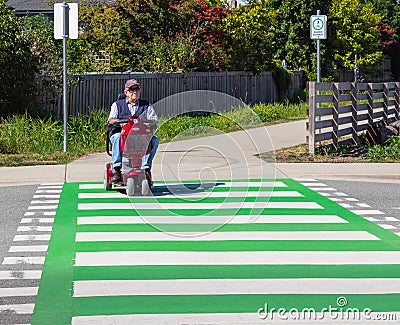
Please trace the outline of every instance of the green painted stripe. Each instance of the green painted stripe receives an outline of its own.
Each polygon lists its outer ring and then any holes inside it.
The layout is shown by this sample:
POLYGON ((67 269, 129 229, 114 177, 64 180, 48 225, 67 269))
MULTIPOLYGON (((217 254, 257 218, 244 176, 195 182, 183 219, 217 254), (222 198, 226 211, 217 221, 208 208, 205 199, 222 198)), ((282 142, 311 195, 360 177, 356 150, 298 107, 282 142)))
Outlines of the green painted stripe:
POLYGON ((186 224, 161 224, 159 225, 150 223, 148 224, 126 224, 82 225, 77 225, 77 232, 154 232, 163 231, 180 232, 178 231, 186 232, 190 231, 197 232, 207 232, 211 230, 216 232, 233 231, 295 231, 352 231, 361 230, 356 225, 350 224, 331 224, 327 223, 315 224, 246 224, 198 224, 194 225, 186 224))
MULTIPOLYGON (((125 296, 76 298, 75 309, 77 316, 94 315, 131 314, 187 313, 250 312, 255 313, 267 303, 270 308, 284 308, 288 310, 291 308, 296 308, 300 309, 313 307, 319 310, 330 306, 337 307, 336 300, 341 295, 214 295, 196 296, 186 295, 184 296, 125 296)), ((345 295, 349 305, 345 307, 362 309, 369 308, 374 312, 393 311, 398 310, 400 303, 400 294, 384 294, 382 295, 345 295)))
POLYGON ((73 307, 72 292, 74 272, 73 267, 73 261, 75 257, 75 235, 76 217, 77 197, 78 189, 77 184, 65 184, 62 191, 59 204, 55 218, 53 229, 48 251, 43 269, 42 276, 31 322, 32 325, 39 325, 70 324, 74 312, 73 307))
POLYGON ((192 242, 188 241, 182 242, 161 241, 153 242, 133 242, 129 241, 117 242, 82 242, 76 243, 76 252, 82 252, 113 251, 197 251, 204 252, 221 251, 221 252, 230 251, 321 251, 393 251, 392 244, 379 241, 296 241, 212 241, 192 242))
POLYGON ((273 197, 269 196, 247 197, 206 197, 199 199, 195 200, 189 196, 186 198, 179 198, 171 197, 173 198, 153 197, 143 197, 121 198, 80 198, 78 203, 86 203, 84 204, 93 203, 133 203, 131 204, 140 203, 156 203, 154 204, 163 203, 192 203, 195 207, 204 203, 214 203, 247 202, 266 202, 264 203, 273 202, 309 202, 310 200, 303 197, 273 197))
POLYGON ((171 279, 200 279, 223 278, 240 279, 273 278, 354 278, 355 274, 359 278, 381 278, 383 274, 385 278, 396 278, 400 277, 400 265, 223 265, 171 266, 162 265, 158 266, 113 266, 91 267, 75 267, 75 280, 128 280, 132 279, 136 280, 171 279))

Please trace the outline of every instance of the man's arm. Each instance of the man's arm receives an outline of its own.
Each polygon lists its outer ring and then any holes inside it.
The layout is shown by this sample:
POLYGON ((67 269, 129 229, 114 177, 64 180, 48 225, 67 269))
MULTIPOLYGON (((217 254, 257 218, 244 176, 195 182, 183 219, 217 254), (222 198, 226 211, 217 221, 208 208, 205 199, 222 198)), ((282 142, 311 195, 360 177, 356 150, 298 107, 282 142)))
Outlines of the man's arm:
POLYGON ((109 113, 108 123, 110 124, 114 124, 115 121, 118 120, 118 110, 116 102, 114 102, 111 106, 110 115, 109 113))

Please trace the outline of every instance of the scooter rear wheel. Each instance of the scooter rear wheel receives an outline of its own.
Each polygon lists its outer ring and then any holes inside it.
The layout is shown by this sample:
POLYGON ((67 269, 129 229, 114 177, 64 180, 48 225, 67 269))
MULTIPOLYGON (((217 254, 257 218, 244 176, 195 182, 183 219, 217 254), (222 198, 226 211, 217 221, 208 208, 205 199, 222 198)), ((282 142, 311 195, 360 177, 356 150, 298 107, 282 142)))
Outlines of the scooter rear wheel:
POLYGON ((108 183, 108 176, 107 167, 104 172, 103 183, 105 192, 106 191, 110 191, 112 188, 112 184, 108 183))
POLYGON ((147 179, 143 179, 145 180, 142 180, 142 184, 141 191, 142 196, 147 196, 149 192, 149 185, 147 179))

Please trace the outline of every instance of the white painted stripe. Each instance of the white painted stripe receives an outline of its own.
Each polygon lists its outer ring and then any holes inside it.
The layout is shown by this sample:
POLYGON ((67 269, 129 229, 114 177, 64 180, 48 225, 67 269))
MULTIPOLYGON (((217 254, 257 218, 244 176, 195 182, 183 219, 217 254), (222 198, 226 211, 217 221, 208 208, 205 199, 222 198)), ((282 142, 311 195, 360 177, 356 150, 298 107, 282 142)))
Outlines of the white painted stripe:
POLYGON ((392 217, 385 217, 386 222, 387 221, 391 221, 392 223, 392 221, 395 222, 400 221, 398 218, 392 217))
POLYGON ((85 316, 73 316, 71 325, 108 325, 112 324, 119 325, 130 325, 134 324, 147 325, 153 325, 157 324, 170 325, 186 324, 190 325, 199 324, 243 324, 247 325, 252 324, 267 324, 266 320, 261 320, 258 316, 256 310, 265 306, 257 306, 255 312, 249 313, 212 313, 208 314, 204 313, 198 314, 190 314, 186 313, 182 314, 143 314, 107 315, 85 316))
POLYGON ((46 210, 51 209, 53 210, 57 209, 58 206, 57 205, 53 205, 45 206, 47 205, 43 205, 41 206, 30 206, 29 205, 28 210, 46 210))
MULTIPOLYGON (((265 197, 303 197, 303 195, 296 191, 263 191, 257 192, 253 191, 241 192, 232 192, 196 192, 185 194, 174 193, 164 194, 157 196, 143 197, 140 199, 146 199, 153 200, 158 197, 163 198, 180 198, 184 199, 187 198, 191 200, 199 199, 203 199, 206 197, 221 197, 225 198, 232 197, 258 197, 256 198, 265 197)), ((106 192, 104 193, 79 193, 78 196, 79 199, 88 199, 121 198, 126 198, 126 195, 119 192, 106 192)))
POLYGON ((165 202, 141 203, 134 202, 130 203, 96 203, 78 204, 78 210, 103 210, 129 209, 127 210, 136 209, 187 209, 191 210, 200 209, 239 209, 237 208, 272 209, 280 208, 289 209, 322 209, 324 208, 315 202, 244 202, 198 203, 194 202, 190 203, 163 203, 165 202))
POLYGON ((37 189, 36 194, 46 193, 44 194, 59 194, 63 191, 61 190, 54 190, 50 189, 46 190, 42 189, 43 190, 38 190, 37 189))
POLYGON ((400 264, 400 251, 272 251, 268 252, 262 251, 257 252, 253 251, 245 252, 196 252, 174 251, 115 251, 111 252, 76 252, 75 266, 107 266, 130 265, 254 265, 295 265, 300 264, 323 265, 331 265, 366 264, 370 265, 391 264, 400 264))
POLYGON ((34 309, 35 304, 17 304, 13 305, 0 305, 0 313, 4 313, 21 314, 32 314, 34 309))
MULTIPOLYGON (((319 194, 326 197, 330 197, 332 194, 332 193, 318 192, 318 194, 319 194)), ((332 198, 329 199, 334 200, 332 198)))
POLYGON ((33 198, 36 199, 59 199, 60 197, 60 195, 58 194, 50 194, 46 195, 34 195, 33 198))
POLYGON ((362 208, 371 208, 371 206, 367 204, 363 203, 356 203, 356 205, 362 208))
POLYGON ((9 250, 10 253, 19 252, 46 252, 48 248, 48 245, 31 245, 27 246, 11 246, 9 250))
POLYGON ((263 231, 233 231, 231 232, 209 232, 203 233, 197 232, 173 232, 169 233, 165 232, 76 232, 76 242, 95 242, 118 241, 206 241, 245 240, 249 241, 254 240, 343 240, 381 240, 366 231, 294 231, 290 232, 282 231, 271 232, 263 231))
POLYGON ((338 216, 308 215, 263 215, 259 216, 243 215, 238 215, 234 216, 181 216, 110 216, 78 217, 77 221, 78 225, 89 224, 170 224, 242 224, 276 223, 280 224, 295 223, 347 223, 349 222, 338 216))
POLYGON ((59 202, 59 200, 33 200, 32 199, 31 204, 58 204, 59 202))
POLYGON ((360 200, 353 198, 344 198, 344 200, 353 202, 357 202, 360 200))
POLYGON ((22 224, 31 223, 54 223, 54 218, 23 218, 20 223, 22 224))
POLYGON ((13 240, 16 241, 49 241, 51 237, 51 235, 16 235, 13 240))
POLYGON ((52 230, 52 226, 19 226, 17 229, 18 232, 37 231, 40 232, 51 232, 52 230))
POLYGON ((0 280, 25 279, 40 279, 41 277, 42 271, 40 270, 26 270, 22 271, 0 271, 0 280))
POLYGON ((310 186, 317 187, 327 187, 327 185, 322 183, 308 182, 310 183, 306 182, 302 182, 301 184, 308 187, 310 186))
POLYGON ((339 203, 339 205, 343 207, 348 209, 353 208, 353 205, 352 205, 348 203, 339 203))
MULTIPOLYGON (((347 313, 332 312, 328 313, 315 312, 309 315, 314 315, 309 318, 306 311, 302 314, 306 322, 299 320, 299 316, 290 316, 290 312, 288 309, 280 318, 275 312, 273 317, 271 314, 260 314, 262 318, 258 316, 257 310, 264 311, 265 306, 257 306, 256 310, 251 313, 228 313, 172 314, 135 314, 113 315, 81 316, 74 316, 72 319, 72 325, 108 325, 112 324, 125 325, 130 325, 134 324, 147 325, 161 324, 166 325, 189 324, 189 325, 198 324, 243 324, 247 325, 252 324, 269 324, 274 323, 287 324, 291 322, 295 322, 299 324, 320 324, 321 322, 337 324, 339 322, 346 322, 351 316, 347 313)), ((386 320, 386 323, 400 319, 400 312, 369 312, 366 319, 360 311, 360 321, 357 323, 369 323, 379 319, 386 320)))
POLYGON ((352 212, 359 215, 383 215, 384 213, 378 210, 359 210, 355 209, 357 210, 349 210, 352 212))
POLYGON ((64 184, 58 184, 56 185, 42 185, 38 186, 38 189, 62 189, 63 185, 64 184))
MULTIPOLYGON (((288 187, 285 183, 277 181, 278 182, 270 181, 264 181, 244 182, 246 181, 218 182, 217 180, 215 187, 236 187, 240 186, 255 187, 288 187)), ((80 184, 78 189, 103 189, 104 185, 100 183, 95 183, 91 184, 80 184)), ((161 185, 156 183, 154 187, 161 186, 171 188, 187 188, 184 183, 170 183, 172 184, 167 183, 161 185)), ((207 188, 209 188, 216 183, 206 182, 207 188)), ((201 186, 200 182, 198 185, 201 186)))
POLYGON ((316 179, 304 178, 293 178, 293 180, 294 180, 301 183, 304 182, 314 182, 318 181, 316 179))
POLYGON ((25 264, 44 264, 45 258, 44 256, 32 256, 24 257, 21 256, 17 257, 5 257, 2 264, 5 265, 25 264))
POLYGON ((381 220, 371 217, 365 217, 363 218, 369 221, 374 222, 380 221, 381 220))
POLYGON ((379 226, 385 229, 390 229, 388 230, 396 229, 398 228, 392 225, 380 223, 378 223, 379 226))
POLYGON ((154 295, 223 295, 246 294, 389 294, 400 293, 400 279, 391 278, 297 278, 291 279, 185 279, 163 280, 96 280, 74 281, 74 297, 113 296, 154 295))
POLYGON ((36 296, 38 291, 38 287, 18 287, 16 288, 0 288, 0 297, 23 296, 36 296))
POLYGON ((335 195, 340 196, 349 196, 347 194, 340 192, 336 192, 335 195))
POLYGON ((34 216, 36 215, 41 216, 45 215, 43 216, 55 216, 56 212, 54 211, 27 211, 29 212, 25 212, 24 216, 34 216))
POLYGON ((330 187, 322 187, 324 188, 318 187, 308 187, 311 189, 318 192, 321 191, 325 191, 323 192, 330 191, 337 191, 337 189, 330 187))

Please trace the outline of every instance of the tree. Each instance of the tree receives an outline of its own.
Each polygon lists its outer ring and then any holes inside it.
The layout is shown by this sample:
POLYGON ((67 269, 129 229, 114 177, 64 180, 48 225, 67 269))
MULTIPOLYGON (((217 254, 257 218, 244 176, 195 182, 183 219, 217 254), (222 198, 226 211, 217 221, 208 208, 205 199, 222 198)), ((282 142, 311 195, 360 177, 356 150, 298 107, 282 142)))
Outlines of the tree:
POLYGON ((354 58, 357 53, 359 61, 360 69, 365 69, 376 65, 381 62, 382 54, 380 46, 380 38, 376 25, 382 20, 382 16, 375 13, 375 9, 371 3, 362 4, 359 0, 333 0, 329 15, 333 33, 331 44, 332 51, 335 68, 354 69, 354 58))
POLYGON ((227 17, 223 19, 223 23, 221 28, 229 37, 229 42, 231 42, 231 47, 229 48, 230 56, 228 63, 228 68, 232 70, 238 70, 261 71, 271 68, 273 60, 273 31, 276 26, 276 12, 268 10, 267 4, 267 0, 262 0, 238 8, 232 11, 227 17))
POLYGON ((34 92, 34 78, 36 71, 37 58, 31 53, 28 40, 24 36, 22 26, 20 19, 11 12, 5 5, 5 0, 0 0, 0 110, 0 116, 5 116, 25 111, 29 108, 29 104, 32 102, 31 97, 34 92))
MULTIPOLYGON (((268 9, 277 11, 276 21, 277 21, 273 36, 274 42, 273 50, 275 54, 274 58, 280 61, 285 60, 288 69, 301 69, 305 70, 311 79, 315 79, 315 73, 316 59, 315 55, 316 51, 316 42, 310 39, 310 16, 316 14, 318 9, 323 14, 327 14, 331 1, 324 1, 324 2, 312 0, 313 1, 293 0, 270 0, 268 3, 268 9)), ((321 42, 321 55, 325 52, 326 43, 321 42)), ((329 65, 329 62, 325 61, 324 64, 329 65)))

